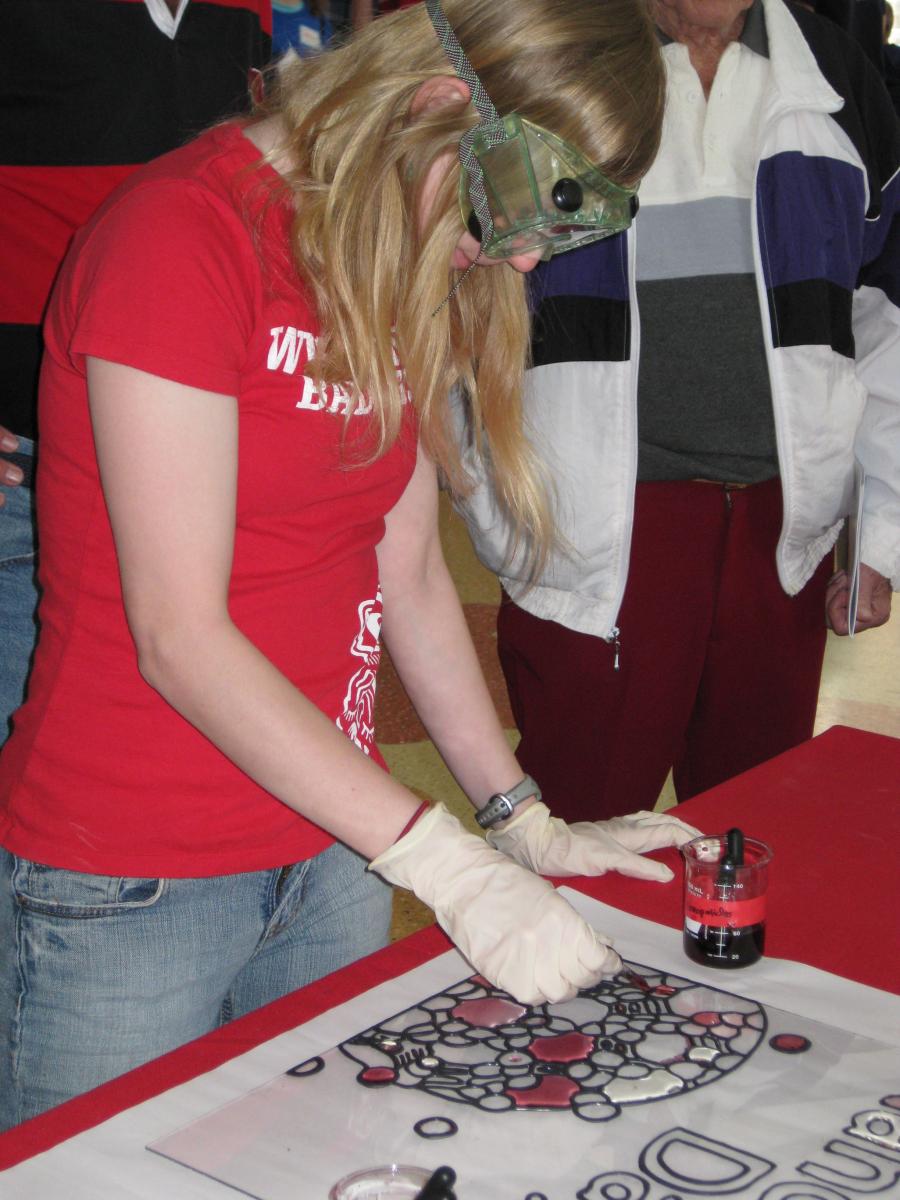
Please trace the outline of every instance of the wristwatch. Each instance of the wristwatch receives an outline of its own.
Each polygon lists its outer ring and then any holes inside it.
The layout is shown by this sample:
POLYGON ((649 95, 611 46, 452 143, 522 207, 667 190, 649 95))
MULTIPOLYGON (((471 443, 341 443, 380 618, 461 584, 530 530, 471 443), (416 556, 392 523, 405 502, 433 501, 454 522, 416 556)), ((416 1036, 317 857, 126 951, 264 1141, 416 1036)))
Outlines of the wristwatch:
POLYGON ((516 806, 523 801, 533 796, 537 800, 541 800, 541 792, 538 786, 530 776, 526 775, 519 784, 506 792, 494 794, 489 800, 486 805, 476 812, 475 817, 476 821, 481 828, 486 829, 511 817, 516 806))

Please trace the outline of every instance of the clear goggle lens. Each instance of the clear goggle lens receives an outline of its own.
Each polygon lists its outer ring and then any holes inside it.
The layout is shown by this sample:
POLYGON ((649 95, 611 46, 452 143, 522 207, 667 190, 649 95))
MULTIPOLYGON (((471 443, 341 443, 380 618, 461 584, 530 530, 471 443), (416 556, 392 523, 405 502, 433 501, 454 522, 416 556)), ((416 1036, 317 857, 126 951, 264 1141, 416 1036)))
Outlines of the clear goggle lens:
MULTIPOLYGON (((616 234, 629 227, 637 210, 636 189, 625 189, 611 182, 567 142, 513 113, 502 120, 508 139, 492 145, 487 138, 476 136, 472 147, 482 169, 487 200, 494 226, 493 234, 482 251, 492 258, 540 251, 543 258, 616 234)), ((459 200, 463 221, 480 243, 481 227, 469 197, 469 173, 460 169, 459 200)))

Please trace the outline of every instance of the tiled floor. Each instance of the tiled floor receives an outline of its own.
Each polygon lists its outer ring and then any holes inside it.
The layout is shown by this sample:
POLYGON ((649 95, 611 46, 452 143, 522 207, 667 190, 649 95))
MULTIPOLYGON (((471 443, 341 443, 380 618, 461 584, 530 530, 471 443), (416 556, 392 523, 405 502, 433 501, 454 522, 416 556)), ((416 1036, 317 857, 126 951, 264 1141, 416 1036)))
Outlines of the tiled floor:
MULTIPOLYGON (((894 619, 883 627, 847 640, 829 634, 815 730, 816 734, 838 723, 900 737, 900 602, 896 602, 894 619)), ((376 721, 382 750, 394 774, 421 795, 442 801, 476 831, 469 804, 426 737, 387 661, 380 672, 376 721)), ((496 579, 479 565, 472 552, 464 526, 445 503, 442 507, 442 531, 446 553, 496 702, 513 745, 517 739, 496 658, 494 621, 499 589, 496 579)), ((393 936, 402 936, 432 919, 430 912, 407 893, 397 893, 393 936)), ((660 797, 660 807, 667 807, 675 801, 669 782, 660 797)))
POLYGON ((816 721, 816 734, 838 723, 900 738, 900 602, 895 601, 893 619, 886 625, 851 639, 829 636, 816 721))

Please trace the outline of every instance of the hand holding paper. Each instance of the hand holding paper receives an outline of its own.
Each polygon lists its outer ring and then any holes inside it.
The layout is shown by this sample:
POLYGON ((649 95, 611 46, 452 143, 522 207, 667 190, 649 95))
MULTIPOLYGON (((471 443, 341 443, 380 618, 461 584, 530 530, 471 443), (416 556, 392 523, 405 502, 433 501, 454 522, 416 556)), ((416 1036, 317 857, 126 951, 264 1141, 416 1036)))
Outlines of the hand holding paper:
POLYGON ((847 571, 840 571, 830 580, 826 594, 826 612, 828 625, 838 635, 848 635, 885 624, 890 617, 892 597, 891 583, 888 579, 863 563, 859 569, 857 596, 854 598, 847 571))

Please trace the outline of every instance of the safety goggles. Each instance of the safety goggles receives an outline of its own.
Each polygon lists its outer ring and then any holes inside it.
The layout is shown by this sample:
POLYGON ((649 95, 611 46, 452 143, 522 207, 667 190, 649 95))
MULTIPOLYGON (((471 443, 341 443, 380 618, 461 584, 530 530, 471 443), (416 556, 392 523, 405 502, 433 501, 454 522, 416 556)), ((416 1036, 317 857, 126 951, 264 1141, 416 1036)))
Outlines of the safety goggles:
POLYGON ((625 189, 611 182, 572 145, 548 131, 514 114, 501 119, 506 138, 500 142, 476 134, 470 148, 480 167, 486 203, 490 213, 492 232, 487 240, 470 194, 471 174, 464 166, 460 172, 459 199, 462 218, 486 255, 498 258, 540 250, 543 258, 619 233, 629 227, 638 208, 636 189, 625 189))
POLYGON ((442 10, 440 0, 425 0, 425 7, 444 50, 457 76, 469 85, 473 102, 482 120, 460 140, 460 208, 465 225, 480 244, 482 255, 503 257, 540 250, 543 258, 627 230, 638 208, 636 189, 625 189, 613 183, 569 143, 514 113, 501 118, 442 10))

